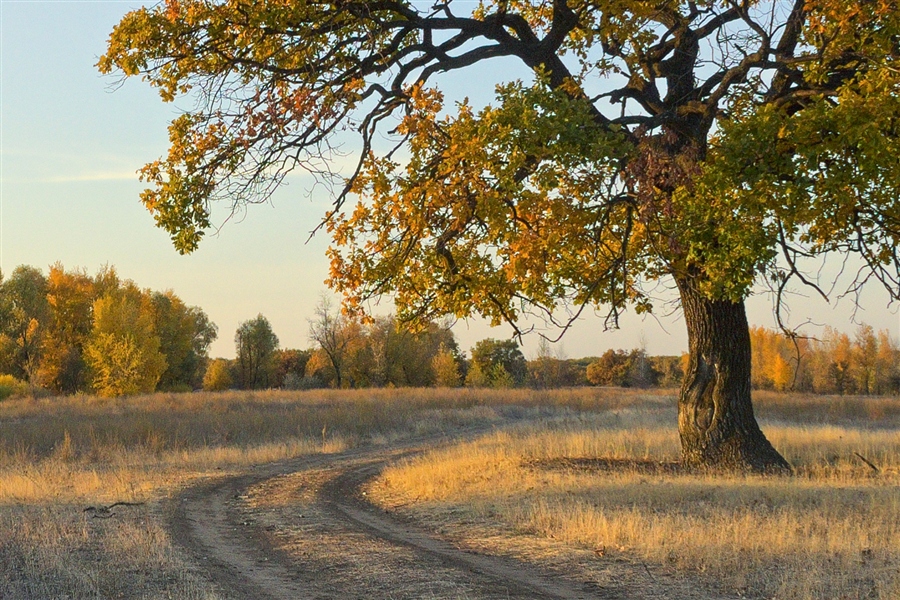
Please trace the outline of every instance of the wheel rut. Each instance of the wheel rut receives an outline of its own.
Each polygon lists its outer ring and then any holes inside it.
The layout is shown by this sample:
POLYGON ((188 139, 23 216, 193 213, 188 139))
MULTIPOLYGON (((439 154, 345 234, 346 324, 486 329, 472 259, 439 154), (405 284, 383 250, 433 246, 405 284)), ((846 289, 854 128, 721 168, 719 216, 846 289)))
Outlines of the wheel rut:
POLYGON ((578 584, 539 572, 534 566, 511 558, 485 555, 462 548, 394 517, 367 501, 360 488, 391 462, 424 450, 447 438, 434 436, 391 447, 369 447, 332 455, 315 455, 256 467, 250 473, 218 479, 189 489, 173 500, 168 524, 175 543, 190 555, 194 564, 214 582, 225 597, 240 600, 389 598, 506 599, 569 599, 598 598, 578 584))
POLYGON ((174 499, 168 522, 173 539, 203 574, 215 583, 224 597, 234 600, 419 599, 543 600, 669 598, 708 598, 705 594, 683 593, 674 596, 668 582, 656 581, 644 565, 607 565, 605 574, 591 581, 570 579, 568 569, 552 569, 510 556, 498 556, 445 539, 368 502, 362 487, 387 465, 450 440, 445 437, 432 436, 388 447, 366 447, 332 455, 314 455, 256 467, 246 474, 223 478, 190 488, 174 499))

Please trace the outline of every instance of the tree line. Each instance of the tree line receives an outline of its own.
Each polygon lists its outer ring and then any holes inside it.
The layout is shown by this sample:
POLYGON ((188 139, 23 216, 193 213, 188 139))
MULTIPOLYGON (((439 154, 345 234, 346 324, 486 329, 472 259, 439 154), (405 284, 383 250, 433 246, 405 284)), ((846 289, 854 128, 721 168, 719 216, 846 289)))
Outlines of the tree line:
POLYGON ((789 390, 826 394, 855 394, 870 395, 897 394, 900 390, 900 347, 887 330, 875 331, 870 325, 860 324, 852 336, 827 326, 819 339, 799 337, 792 338, 780 332, 760 327, 751 327, 752 349, 752 383, 756 389, 789 390))
POLYGON ((314 347, 304 350, 279 348, 278 338, 267 319, 262 314, 241 324, 235 334, 235 359, 215 359, 209 365, 203 384, 207 390, 277 388, 302 389, 306 388, 417 387, 455 387, 504 388, 519 387, 554 388, 586 385, 659 386, 675 387, 680 384, 682 357, 650 357, 642 350, 631 351, 611 350, 599 358, 568 359, 553 353, 547 341, 542 341, 536 356, 528 361, 515 340, 482 339, 465 356, 447 323, 432 322, 411 332, 393 315, 375 317, 366 323, 346 317, 325 297, 317 306, 309 323, 308 336, 314 347))
MULTIPOLYGON (((309 349, 282 348, 270 322, 261 314, 240 324, 235 333, 235 359, 208 359, 208 349, 217 336, 217 327, 199 307, 188 306, 171 290, 161 292, 139 288, 133 281, 121 279, 113 267, 103 267, 92 277, 82 270, 67 270, 57 262, 45 276, 39 268, 19 265, 7 280, 0 272, 0 397, 10 393, 41 390, 56 394, 93 393, 106 397, 163 391, 287 388, 439 387, 550 388, 593 385, 678 388, 682 382, 688 356, 649 356, 644 349, 609 349, 598 357, 568 358, 554 352, 543 339, 534 358, 527 360, 515 340, 482 339, 465 356, 447 323, 432 322, 411 332, 393 315, 375 317, 367 322, 346 317, 324 297, 308 321, 309 349)), ((861 324, 852 336, 827 327, 820 339, 791 337, 765 327, 751 327, 753 388, 831 394, 900 394, 900 347, 887 332, 861 324)))
MULTIPOLYGON (((598 357, 567 358, 553 351, 543 339, 534 358, 528 360, 515 340, 482 339, 465 356, 448 325, 433 322, 416 332, 407 331, 394 315, 376 317, 368 324, 346 317, 323 299, 309 322, 309 338, 314 347, 304 350, 278 348, 278 338, 263 315, 242 324, 236 332, 236 359, 216 359, 211 365, 203 385, 208 389, 284 387, 296 389, 324 387, 338 388, 427 386, 508 388, 513 387, 551 388, 581 386, 658 387, 681 387, 689 355, 651 356, 643 349, 609 349, 598 357)), ((861 324, 853 337, 828 327, 821 338, 791 338, 778 331, 762 327, 752 327, 753 389, 835 394, 900 394, 900 348, 886 330, 875 332, 871 326, 861 324)))
POLYGON ((21 265, 6 280, 0 272, 0 374, 6 375, 7 384, 21 382, 33 390, 42 389, 57 394, 92 393, 102 396, 117 396, 163 390, 190 390, 200 386, 206 365, 208 348, 217 336, 217 328, 200 308, 186 305, 172 290, 159 292, 140 288, 132 281, 121 279, 113 267, 103 267, 92 277, 82 270, 67 270, 59 263, 52 265, 46 277, 39 268, 21 265))

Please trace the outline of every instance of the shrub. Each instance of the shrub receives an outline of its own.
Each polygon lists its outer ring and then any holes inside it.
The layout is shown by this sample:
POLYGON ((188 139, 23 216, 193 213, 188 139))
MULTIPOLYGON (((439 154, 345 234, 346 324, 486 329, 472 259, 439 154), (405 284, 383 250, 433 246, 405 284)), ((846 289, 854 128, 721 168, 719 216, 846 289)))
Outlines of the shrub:
POLYGON ((19 396, 24 395, 27 391, 27 384, 17 379, 11 375, 0 375, 0 400, 3 400, 12 396, 19 396))

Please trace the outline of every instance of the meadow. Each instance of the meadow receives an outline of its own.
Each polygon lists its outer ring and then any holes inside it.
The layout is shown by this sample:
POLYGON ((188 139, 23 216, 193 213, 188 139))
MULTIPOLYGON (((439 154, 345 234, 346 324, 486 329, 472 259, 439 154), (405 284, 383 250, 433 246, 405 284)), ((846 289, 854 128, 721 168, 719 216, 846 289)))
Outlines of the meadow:
POLYGON ((208 478, 240 473, 253 465, 315 453, 332 453, 363 444, 387 444, 413 436, 499 422, 511 416, 565 410, 606 410, 636 402, 627 394, 600 394, 590 390, 559 392, 406 389, 390 390, 161 394, 111 399, 86 396, 12 399, 0 402, 0 598, 217 598, 214 587, 182 562, 164 528, 166 500, 188 485, 208 478), (135 505, 116 507, 114 518, 84 509, 109 506, 119 501, 135 505))
POLYGON ((768 436, 798 469, 794 478, 716 477, 678 472, 673 392, 582 388, 556 391, 415 389, 287 392, 163 394, 113 399, 81 397, 6 400, 0 403, 0 598, 218 598, 214 585, 184 562, 165 531, 167 500, 184 487, 206 479, 245 471, 256 464, 316 453, 333 453, 361 445, 387 445, 411 437, 520 420, 524 425, 502 429, 392 467, 372 487, 378 498, 438 530, 452 526, 459 535, 481 535, 490 528, 517 539, 554 540, 561 549, 572 548, 644 561, 651 567, 715 579, 723 588, 768 598, 897 598, 900 563, 900 401, 889 398, 846 398, 761 394, 755 399, 768 436), (101 507, 128 501, 108 515, 101 507))
POLYGON ((512 551, 525 556, 581 551, 605 559, 640 561, 659 576, 693 576, 719 590, 739 597, 802 600, 897 599, 900 591, 900 400, 803 396, 758 393, 756 403, 766 435, 796 469, 793 477, 685 473, 677 463, 679 451, 672 404, 656 398, 618 410, 579 413, 486 435, 391 466, 370 489, 385 507, 396 507, 427 526, 466 540, 479 539, 483 551, 512 551))

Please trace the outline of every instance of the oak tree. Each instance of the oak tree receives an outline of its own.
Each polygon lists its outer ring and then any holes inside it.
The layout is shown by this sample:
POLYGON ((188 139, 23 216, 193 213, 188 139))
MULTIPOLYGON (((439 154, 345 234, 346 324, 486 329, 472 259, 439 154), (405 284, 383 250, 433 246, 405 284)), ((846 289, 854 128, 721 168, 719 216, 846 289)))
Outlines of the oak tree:
POLYGON ((755 283, 766 277, 780 294, 796 282, 819 287, 805 267, 807 257, 854 254, 862 260, 849 289, 877 279, 897 299, 900 264, 900 92, 900 11, 895 0, 494 0, 417 3, 410 0, 170 0, 128 13, 113 31, 99 69, 145 78, 168 101, 192 93, 197 105, 171 122, 169 155, 145 166, 143 202, 180 251, 192 251, 211 224, 210 206, 218 201, 233 209, 265 200, 291 169, 302 167, 338 185, 326 224, 334 239, 330 284, 344 294, 348 310, 361 310, 370 297, 392 294, 402 321, 474 314, 514 325, 527 312, 576 318, 584 308, 605 310, 613 323, 624 308, 652 309, 648 284, 661 279, 675 283, 688 332, 690 357, 678 404, 683 459, 687 464, 760 470, 789 468, 757 427, 750 399, 750 341, 744 303, 755 283), (514 60, 534 73, 528 80, 503 80, 510 69, 497 69, 497 99, 488 106, 443 103, 440 74, 514 60), (360 133, 359 164, 340 178, 330 161, 345 129, 360 133))

